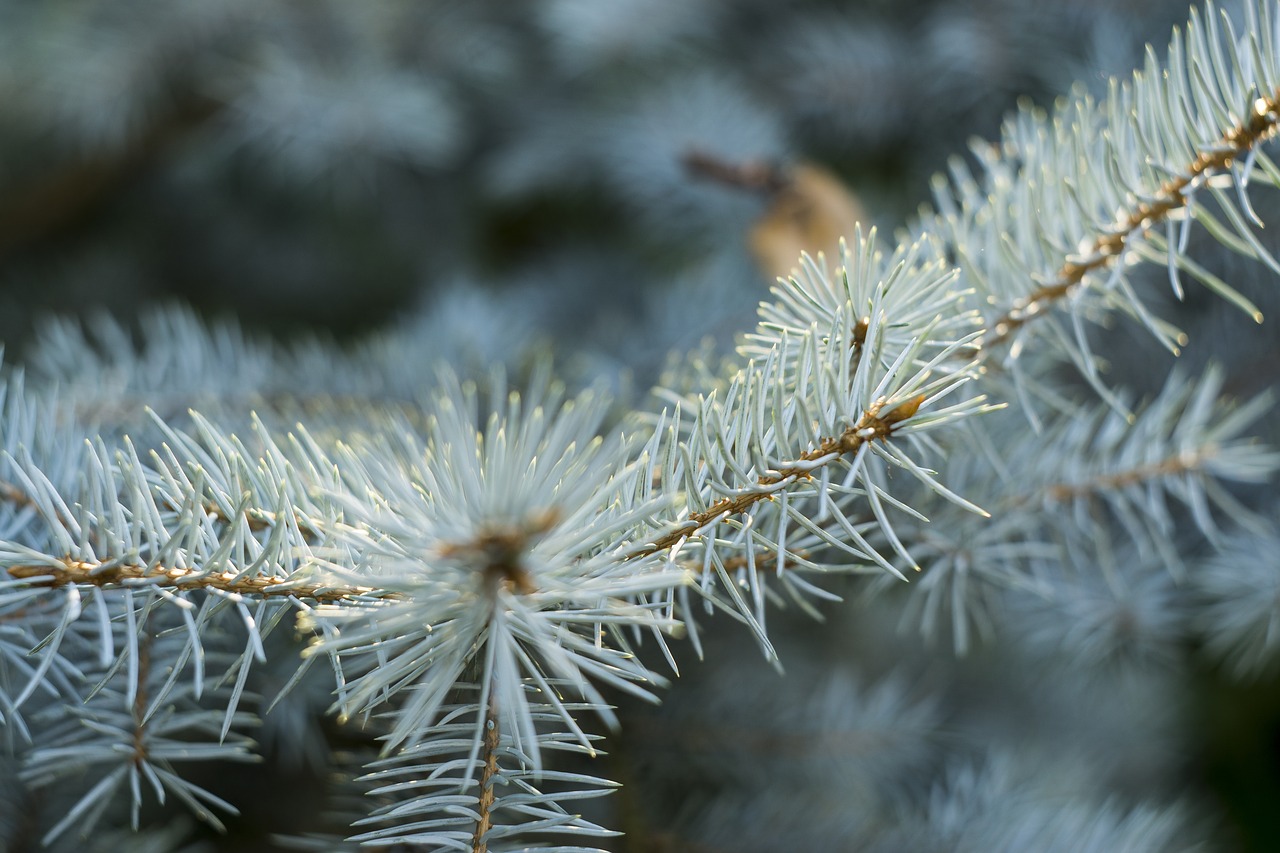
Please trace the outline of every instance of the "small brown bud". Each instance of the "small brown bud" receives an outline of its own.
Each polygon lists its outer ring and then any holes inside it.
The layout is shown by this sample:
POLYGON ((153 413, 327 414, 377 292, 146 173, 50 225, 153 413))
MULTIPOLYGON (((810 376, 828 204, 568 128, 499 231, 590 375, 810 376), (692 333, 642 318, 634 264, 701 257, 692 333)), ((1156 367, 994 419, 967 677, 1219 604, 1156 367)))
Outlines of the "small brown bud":
POLYGON ((908 419, 916 414, 921 405, 926 400, 926 395, 922 393, 900 404, 880 418, 885 424, 892 425, 908 419))

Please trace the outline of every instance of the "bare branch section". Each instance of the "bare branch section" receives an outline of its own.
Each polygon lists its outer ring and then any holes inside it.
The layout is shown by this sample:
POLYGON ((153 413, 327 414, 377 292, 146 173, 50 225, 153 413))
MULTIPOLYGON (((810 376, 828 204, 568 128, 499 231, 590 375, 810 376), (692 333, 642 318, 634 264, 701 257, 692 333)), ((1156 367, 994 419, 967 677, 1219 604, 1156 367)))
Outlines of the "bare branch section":
POLYGON ((133 705, 133 719, 134 727, 132 744, 133 748, 132 763, 140 771, 150 758, 147 739, 147 718, 146 711, 150 700, 147 688, 151 667, 151 634, 145 634, 138 640, 138 674, 136 682, 136 693, 133 705))
MULTIPOLYGON (((813 471, 823 466, 810 464, 829 456, 833 459, 837 456, 855 452, 867 443, 879 439, 887 439, 892 433, 896 424, 909 418, 917 412, 926 395, 921 394, 898 405, 881 416, 888 400, 881 398, 865 411, 863 417, 839 436, 826 438, 816 447, 802 454, 796 461, 796 467, 782 469, 775 474, 760 476, 757 484, 763 487, 774 486, 785 482, 811 479, 813 471)), ((701 512, 692 513, 688 519, 650 544, 630 555, 631 560, 669 549, 707 525, 719 519, 742 514, 762 500, 772 499, 773 490, 749 493, 723 498, 701 512)))
POLYGON ((1255 99, 1249 121, 1234 126, 1224 133, 1218 143, 1203 150, 1182 174, 1163 183, 1150 200, 1139 203, 1135 208, 1119 218, 1092 242, 1087 252, 1069 257, 1059 269, 1053 282, 1040 286, 1018 301, 993 324, 990 333, 977 343, 982 351, 989 351, 1007 342, 1017 330, 1075 290, 1089 273, 1106 267, 1123 254, 1132 236, 1146 230, 1188 204, 1188 190, 1214 174, 1230 168, 1233 162, 1276 134, 1280 128, 1280 89, 1268 96, 1255 99))
POLYGON ((472 841, 472 853, 488 853, 488 845, 485 837, 492 827, 492 813, 496 800, 494 788, 498 774, 498 754, 500 742, 499 715, 496 699, 491 696, 486 713, 484 734, 482 740, 480 757, 483 764, 481 773, 476 825, 472 841))
POLYGON ((260 597, 273 596, 298 598, 322 602, 329 602, 374 596, 389 597, 372 587, 310 584, 301 584, 279 576, 263 576, 245 577, 232 572, 208 573, 198 569, 176 568, 156 568, 145 566, 86 562, 67 559, 56 565, 18 565, 6 567, 6 571, 12 578, 29 580, 32 586, 59 587, 74 584, 92 585, 105 588, 154 585, 170 588, 216 590, 225 593, 260 597))

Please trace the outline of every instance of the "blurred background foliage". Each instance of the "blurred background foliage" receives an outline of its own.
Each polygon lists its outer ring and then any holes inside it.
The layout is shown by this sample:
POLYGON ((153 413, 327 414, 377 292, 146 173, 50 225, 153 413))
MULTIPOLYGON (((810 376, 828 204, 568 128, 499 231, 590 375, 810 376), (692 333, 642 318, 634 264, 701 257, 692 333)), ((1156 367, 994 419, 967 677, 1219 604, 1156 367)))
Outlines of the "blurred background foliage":
POLYGON ((1100 85, 1106 73, 1131 70, 1146 39, 1162 40, 1187 11, 1185 2, 1141 0, 1029 4, 1008 0, 776 4, 762 0, 548 0, 527 3, 388 0, 345 2, 6 0, 0 4, 0 338, 19 345, 41 311, 80 312, 99 306, 132 315, 143 302, 177 299, 283 333, 316 326, 346 334, 378 326, 416 305, 427 311, 459 290, 482 291, 500 304, 523 302, 537 331, 562 341, 566 328, 579 332, 574 349, 597 349, 628 365, 635 354, 620 352, 618 326, 646 326, 625 348, 661 352, 719 328, 744 329, 769 277, 756 272, 743 246, 768 197, 691 174, 684 159, 695 151, 729 164, 821 164, 852 186, 872 221, 896 226, 927 197, 928 179, 974 135, 990 138, 1018 96, 1048 101, 1078 80, 1100 85))
MULTIPOLYGON (((534 347, 550 347, 570 379, 603 380, 634 401, 652 384, 667 357, 749 329, 756 304, 801 249, 829 251, 853 218, 896 229, 928 199, 929 179, 976 136, 991 139, 1019 97, 1047 104, 1077 82, 1100 92, 1109 74, 1126 74, 1187 15, 1186 0, 893 0, 774 2, 767 0, 371 0, 0 0, 0 336, 11 360, 39 350, 45 315, 118 316, 146 341, 148 306, 177 302, 286 340, 310 334, 347 341, 390 327, 425 339, 413 358, 517 364, 534 347)), ((662 709, 631 708, 605 773, 627 785, 602 820, 628 832, 618 850, 783 850, 1183 849, 1207 837, 1212 849, 1280 850, 1277 819, 1280 687, 1268 679, 1238 684, 1195 655, 1184 625, 1191 599, 1163 578, 1109 624, 1128 626, 1116 645, 1136 654, 1086 666, 1064 638, 1093 604, 1036 612, 966 658, 897 630, 899 600, 890 593, 865 604, 855 586, 822 626, 784 613, 772 628, 787 674, 774 674, 735 625, 718 626, 704 665, 689 659, 662 709), (1015 846, 1017 838, 1059 839, 1059 847, 1015 846)), ((1174 312, 1206 342, 1190 359, 1233 363, 1227 387, 1248 394, 1275 383, 1277 299, 1241 280, 1267 275, 1243 266, 1232 279, 1269 313, 1263 331, 1225 332, 1227 309, 1196 297, 1174 312)), ((273 849, 266 836, 307 827, 280 819, 282 802, 313 815, 324 771, 296 755, 273 769, 275 808, 245 811, 226 849, 273 849)), ((1142 348, 1112 351, 1117 376, 1140 394, 1159 387, 1170 364, 1142 348)))

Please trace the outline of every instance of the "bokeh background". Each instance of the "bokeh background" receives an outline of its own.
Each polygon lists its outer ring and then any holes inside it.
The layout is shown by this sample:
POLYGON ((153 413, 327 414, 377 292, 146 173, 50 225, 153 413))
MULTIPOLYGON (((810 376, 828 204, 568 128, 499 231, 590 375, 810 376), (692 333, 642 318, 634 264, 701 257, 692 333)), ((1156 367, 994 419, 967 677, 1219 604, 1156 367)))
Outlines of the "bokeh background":
POLYGON ((1078 80, 1099 89, 1107 73, 1126 73, 1186 15, 1186 2, 1139 0, 1029 4, 1006 0, 966 2, 766 2, 762 0, 542 0, 526 3, 383 0, 360 2, 4 0, 0 5, 0 336, 13 347, 29 339, 34 319, 48 312, 87 313, 101 307, 128 317, 150 302, 176 300, 282 334, 319 327, 346 337, 400 320, 409 312, 514 312, 563 351, 590 352, 623 368, 721 328, 744 329, 770 277, 757 271, 746 248, 748 230, 766 205, 760 195, 691 176, 682 159, 696 151, 728 163, 818 164, 832 171, 856 193, 871 221, 896 227, 927 198, 929 179, 975 135, 990 139, 1018 97, 1048 103, 1078 80))
MULTIPOLYGON (((857 218, 892 234, 929 198, 930 180, 975 137, 992 139, 1019 98, 1047 105, 1076 83, 1101 94, 1109 74, 1126 74, 1188 14, 1186 0, 810 0, 782 3, 765 0, 370 0, 0 0, 0 342, 37 375, 95 334, 119 324, 97 347, 146 347, 150 336, 182 336, 189 311, 292 345, 359 347, 388 334, 402 342, 387 356, 411 374, 444 359, 465 371, 550 349, 569 382, 608 384, 626 405, 640 405, 671 354, 730 345, 794 249, 831 250, 832 224, 857 218)), ((777 674, 735 625, 713 625, 705 663, 682 659, 682 677, 661 709, 631 708, 604 772, 627 784, 601 819, 627 831, 620 851, 983 850, 987 828, 1023 828, 1025 839, 1059 839, 1064 850, 1181 849, 1204 839, 1211 849, 1280 850, 1274 804, 1280 796, 1280 686, 1264 678, 1239 684, 1189 650, 1186 602, 1159 584, 1133 606, 1135 659, 1119 669, 1071 665, 1070 626, 1114 604, 1084 593, 1057 616, 1028 612, 1021 628, 965 655, 899 628, 900 602, 851 587, 822 623, 783 613, 772 628, 787 674, 777 674)), ((296 757, 251 782, 272 790, 216 845, 235 850, 279 850, 271 834, 306 830, 329 769, 296 757)), ((1227 359, 1239 394, 1275 385, 1276 327, 1251 331, 1207 297, 1168 310, 1205 331, 1190 360, 1227 359)), ((1141 393, 1159 387, 1170 365, 1149 348, 1113 350, 1116 375, 1141 393)), ((1266 273, 1241 265, 1232 281, 1253 294, 1266 273)), ((1257 594, 1276 596, 1275 560, 1257 594)), ((226 788, 251 785, 228 769, 226 788)))

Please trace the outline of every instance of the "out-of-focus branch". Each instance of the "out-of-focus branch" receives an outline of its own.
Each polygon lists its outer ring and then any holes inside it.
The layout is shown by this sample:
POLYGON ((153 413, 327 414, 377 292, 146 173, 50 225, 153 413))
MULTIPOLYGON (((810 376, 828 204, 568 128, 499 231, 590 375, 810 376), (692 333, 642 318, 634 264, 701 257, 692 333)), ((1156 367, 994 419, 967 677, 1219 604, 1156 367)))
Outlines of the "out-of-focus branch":
POLYGON ((16 190, 0 201, 0 261, 16 250, 73 227, 106 201, 118 188, 170 146, 220 113, 225 104, 205 97, 191 96, 117 150, 101 152, 96 157, 65 163, 51 174, 41 176, 25 188, 16 190))

